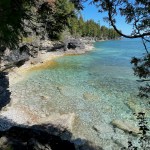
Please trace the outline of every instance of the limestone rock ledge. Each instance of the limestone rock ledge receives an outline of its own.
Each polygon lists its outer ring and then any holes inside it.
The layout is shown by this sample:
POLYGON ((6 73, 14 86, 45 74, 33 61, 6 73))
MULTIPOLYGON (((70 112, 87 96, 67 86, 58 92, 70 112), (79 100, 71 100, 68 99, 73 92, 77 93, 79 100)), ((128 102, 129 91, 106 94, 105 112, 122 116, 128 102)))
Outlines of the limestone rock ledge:
POLYGON ((113 126, 118 128, 126 132, 132 132, 132 134, 137 135, 138 135, 139 131, 140 132, 138 127, 136 127, 133 123, 132 125, 129 121, 127 122, 128 121, 117 120, 113 120, 111 123, 113 126))

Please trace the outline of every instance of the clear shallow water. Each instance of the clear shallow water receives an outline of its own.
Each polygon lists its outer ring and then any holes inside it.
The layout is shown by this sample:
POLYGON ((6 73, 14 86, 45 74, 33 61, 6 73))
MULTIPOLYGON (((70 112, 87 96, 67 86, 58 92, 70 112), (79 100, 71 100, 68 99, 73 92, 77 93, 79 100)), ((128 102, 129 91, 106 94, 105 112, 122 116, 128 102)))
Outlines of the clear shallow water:
POLYGON ((48 115, 55 113, 76 113, 76 120, 74 126, 73 133, 75 137, 87 138, 89 140, 101 146, 105 149, 112 149, 116 146, 113 143, 112 137, 120 141, 128 138, 119 130, 115 133, 110 123, 114 119, 135 121, 135 117, 133 115, 133 110, 141 110, 142 107, 146 108, 146 102, 141 100, 136 96, 138 93, 138 85, 136 81, 136 78, 133 74, 132 67, 130 63, 131 57, 136 56, 140 56, 144 51, 143 45, 140 42, 140 40, 125 40, 97 42, 95 44, 95 49, 92 51, 83 55, 61 57, 55 60, 56 65, 47 67, 47 69, 34 71, 30 73, 27 79, 15 85, 11 88, 21 96, 20 99, 21 103, 27 105, 31 108, 48 115), (97 133, 93 128, 95 125, 102 129, 97 133), (45 96, 49 99, 46 102, 41 99, 41 96, 45 96))

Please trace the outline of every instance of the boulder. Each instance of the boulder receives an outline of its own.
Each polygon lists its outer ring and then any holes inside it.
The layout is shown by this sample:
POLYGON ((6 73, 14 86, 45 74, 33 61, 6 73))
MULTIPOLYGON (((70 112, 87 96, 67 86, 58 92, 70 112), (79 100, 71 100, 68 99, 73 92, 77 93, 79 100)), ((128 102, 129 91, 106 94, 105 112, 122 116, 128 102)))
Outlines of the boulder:
POLYGON ((64 43, 59 42, 55 42, 54 44, 53 42, 53 47, 52 47, 48 50, 53 51, 58 51, 59 49, 59 51, 64 49, 64 43))
POLYGON ((138 114, 140 112, 141 112, 145 113, 145 117, 149 117, 150 113, 150 109, 146 109, 148 108, 141 106, 143 105, 140 105, 135 102, 130 100, 131 101, 129 101, 125 104, 130 108, 133 113, 138 114))
POLYGON ((134 135, 138 135, 139 131, 140 132, 138 127, 137 127, 132 123, 131 123, 128 121, 117 120, 113 120, 111 123, 113 126, 118 128, 124 131, 129 133, 130 132, 134 135))
POLYGON ((48 100, 48 98, 50 97, 46 96, 43 95, 39 97, 43 100, 48 100))
POLYGON ((30 57, 29 52, 29 50, 27 46, 21 46, 23 47, 19 47, 21 48, 16 50, 11 51, 9 55, 4 57, 4 61, 9 63, 7 63, 5 64, 14 63, 25 60, 25 61, 28 60, 29 60, 29 55, 30 57))
POLYGON ((85 49, 85 47, 83 43, 78 39, 70 39, 67 43, 67 48, 70 49, 85 49))
POLYGON ((86 100, 91 101, 98 100, 99 99, 98 95, 92 93, 86 92, 83 94, 83 98, 86 100))

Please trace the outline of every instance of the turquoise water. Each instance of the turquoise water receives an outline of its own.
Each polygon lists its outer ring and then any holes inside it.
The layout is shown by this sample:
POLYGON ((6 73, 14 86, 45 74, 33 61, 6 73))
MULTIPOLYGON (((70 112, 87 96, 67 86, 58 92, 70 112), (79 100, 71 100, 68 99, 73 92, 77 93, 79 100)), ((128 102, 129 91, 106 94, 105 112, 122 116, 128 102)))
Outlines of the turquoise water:
POLYGON ((132 112, 143 110, 146 110, 146 101, 141 100, 137 97, 139 84, 136 81, 137 78, 133 75, 132 67, 130 63, 131 57, 141 55, 145 52, 142 44, 139 39, 133 40, 124 39, 122 40, 98 42, 94 44, 95 48, 90 52, 82 55, 70 56, 66 56, 56 59, 55 60, 56 66, 51 66, 46 69, 34 71, 30 73, 27 79, 15 85, 12 89, 18 92, 18 95, 21 94, 20 102, 39 112, 41 112, 50 115, 54 113, 76 113, 76 120, 73 129, 73 134, 76 139, 78 137, 87 139, 101 146, 105 149, 118 149, 113 139, 114 139, 120 142, 127 142, 127 136, 120 130, 114 131, 110 121, 117 119, 137 122, 132 112), (93 128, 95 125, 102 129, 97 133, 93 128), (41 99, 41 96, 46 96, 48 100, 46 102, 41 99))

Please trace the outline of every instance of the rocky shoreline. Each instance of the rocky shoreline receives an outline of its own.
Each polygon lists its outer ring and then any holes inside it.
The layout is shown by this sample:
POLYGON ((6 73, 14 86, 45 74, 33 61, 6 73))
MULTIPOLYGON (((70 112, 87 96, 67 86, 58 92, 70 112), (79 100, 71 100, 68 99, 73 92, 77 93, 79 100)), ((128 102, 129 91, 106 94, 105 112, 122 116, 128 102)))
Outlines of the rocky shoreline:
POLYGON ((26 61, 25 62, 22 66, 18 67, 14 67, 14 68, 9 70, 9 79, 11 84, 14 84, 19 81, 23 79, 25 74, 29 71, 31 70, 41 69, 50 66, 54 64, 54 59, 60 57, 67 55, 78 55, 83 54, 92 50, 93 50, 93 40, 92 42, 90 41, 87 43, 84 41, 82 49, 81 49, 77 47, 73 49, 68 49, 65 51, 61 48, 51 51, 49 51, 49 48, 53 47, 53 44, 49 44, 49 47, 47 42, 46 46, 47 44, 47 50, 43 50, 39 51, 36 57, 35 58, 31 57, 26 61))
MULTIPOLYGON (((27 130, 32 130, 30 131, 35 132, 34 126, 40 126, 40 132, 41 136, 45 134, 45 127, 47 132, 53 135, 60 137, 64 140, 68 140, 69 142, 73 143, 73 148, 84 150, 91 150, 98 149, 102 150, 102 148, 95 145, 97 144, 90 143, 86 141, 84 137, 81 139, 72 139, 72 130, 76 121, 78 116, 73 112, 65 114, 55 113, 57 112, 51 113, 47 113, 41 109, 41 113, 22 103, 20 103, 20 100, 26 98, 14 92, 17 88, 14 88, 11 93, 8 105, 3 107, 0 113, 0 118, 1 122, 0 127, 0 133, 2 138, 0 138, 0 144, 8 138, 12 138, 12 129, 14 130, 15 125, 15 139, 21 146, 23 142, 17 135, 18 129, 21 137, 24 136, 20 130, 24 131, 26 136, 28 137, 25 142, 26 142, 26 148, 30 147, 31 145, 35 147, 40 147, 39 150, 44 147, 48 144, 49 149, 53 149, 51 147, 51 143, 48 142, 43 145, 40 138, 35 134, 35 136, 28 135, 27 130), (42 127, 42 134, 41 131, 41 125, 42 127), (49 128, 50 125, 53 128, 49 128), (8 137, 6 139, 6 134, 8 137), (44 134, 43 132, 44 127, 44 134)), ((13 69, 9 69, 9 75, 8 73, 9 81, 7 77, 3 82, 7 82, 6 86, 7 90, 10 85, 9 89, 11 92, 12 85, 15 86, 15 84, 25 79, 27 75, 30 71, 42 69, 45 67, 56 65, 54 59, 66 55, 78 55, 86 52, 92 50, 93 46, 92 46, 91 42, 85 44, 85 49, 80 49, 78 48, 65 50, 61 48, 55 51, 41 50, 35 58, 31 58, 27 61, 20 67, 14 67, 13 69)), ((113 138, 116 133, 119 135, 120 131, 125 138, 128 132, 132 131, 136 137, 138 134, 138 127, 132 122, 125 120, 112 120, 111 124, 101 125, 95 125, 91 126, 91 130, 98 135, 104 133, 107 138, 118 144, 122 147, 127 144, 127 141, 121 143, 117 138, 111 139, 110 134, 113 138)), ((44 105, 46 105, 49 97, 40 94, 40 98, 44 105)), ((84 94, 84 99, 91 99, 92 95, 84 94)), ((17 144, 13 141, 9 141, 8 145, 12 145, 9 143, 17 144)), ((62 91, 61 90, 58 86, 58 90, 62 91)), ((51 43, 47 41, 49 44, 51 43)), ((57 138, 53 137, 54 139, 57 138)))
MULTIPOLYGON (((64 46, 62 49, 62 46, 60 47, 58 48, 59 42, 55 43, 50 41, 46 41, 43 43, 43 47, 47 47, 43 50, 39 51, 35 58, 31 57, 22 65, 19 67, 14 66, 14 67, 8 70, 9 86, 13 85, 22 80, 26 77, 27 73, 33 70, 40 69, 53 65, 53 60, 56 58, 61 57, 67 55, 76 55, 83 54, 87 52, 92 50, 94 48, 93 46, 93 42, 95 41, 89 41, 81 39, 73 39, 69 41, 67 45, 69 45, 70 43, 71 48, 67 48, 67 50, 64 50, 64 46), (58 49, 52 50, 54 51, 50 51, 50 49, 54 48, 54 44, 56 49, 56 46, 58 49)), ((11 102, 8 107, 7 105, 2 109, 5 111, 1 111, 1 116, 4 117, 5 117, 18 123, 24 123, 29 122, 33 124, 38 123, 38 121, 36 120, 40 120, 42 119, 33 119, 33 115, 34 117, 35 118, 43 118, 41 117, 40 117, 35 113, 27 108, 26 108, 23 106, 16 104, 18 103, 19 99, 16 98, 15 93, 11 93, 10 100, 11 98, 11 102), (24 116, 24 119, 21 118, 21 116, 24 116), (37 121, 32 121, 35 120, 37 121)), ((9 62, 8 61, 4 61, 3 66, 7 66, 5 65, 9 62)), ((11 53, 6 52, 5 57, 9 54, 11 53)), ((58 117, 59 119, 59 115, 57 115, 58 117)))
MULTIPOLYGON (((6 139, 11 138, 12 130, 15 132, 15 140, 22 145, 23 141, 17 135, 18 129, 21 137, 25 134, 28 138, 25 141, 27 148, 34 145, 34 147, 40 147, 39 150, 43 148, 48 144, 49 149, 54 149, 50 147, 52 143, 47 142, 44 145, 36 134, 32 136, 25 131, 29 131, 35 132, 34 126, 40 126, 40 132, 38 128, 39 135, 40 133, 42 137, 43 135, 47 134, 47 132, 58 137, 52 137, 60 140, 59 138, 60 136, 63 140, 67 140, 70 142, 67 144, 73 143, 73 148, 84 150, 91 150, 98 149, 102 150, 102 147, 97 147, 93 145, 84 139, 76 139, 72 140, 71 136, 73 126, 77 119, 77 117, 75 113, 62 114, 58 113, 53 113, 51 114, 45 113, 42 109, 40 113, 21 103, 19 103, 19 100, 24 99, 21 95, 17 95, 13 90, 8 101, 8 105, 1 107, 3 107, 0 113, 0 122, 1 120, 0 129, 0 133, 2 138, 0 138, 0 144, 9 139, 6 139), (20 130, 24 131, 24 134, 20 131, 20 130), (49 128, 50 124, 52 128, 49 128), (41 130, 41 125, 42 126, 42 133, 41 130), (43 127, 44 129, 44 134, 43 131, 43 127), (46 129, 46 133, 45 132, 45 127, 46 129)), ((91 51, 93 47, 91 42, 87 42, 84 49, 80 49, 78 48, 65 50, 60 48, 55 51, 48 51, 49 48, 47 46, 47 50, 41 50, 35 58, 30 57, 30 59, 24 63, 21 67, 14 67, 13 69, 9 69, 9 74, 3 75, 10 79, 2 77, 7 90, 10 84, 9 90, 11 91, 11 85, 15 86, 16 83, 25 79, 27 75, 30 71, 42 69, 42 68, 55 65, 54 59, 66 55, 77 55, 82 54, 88 51, 91 51)), ((134 136, 138 136, 139 131, 137 127, 134 122, 127 120, 111 120, 110 124, 102 125, 98 125, 94 124, 91 128, 97 135, 104 133, 107 139, 111 140, 118 145, 122 147, 126 146, 127 141, 122 142, 113 136, 116 134, 118 135, 121 133, 126 139, 126 133, 132 131, 134 136), (111 139, 110 134, 114 138, 111 139)), ((43 94, 44 95, 40 95, 42 102, 46 105, 49 98, 43 94)), ((87 100, 93 98, 93 96, 86 93, 82 96, 87 100)), ((7 145, 15 144, 13 140, 7 145)), ((57 87, 60 92, 61 88, 57 87)), ((49 45, 51 43, 47 41, 49 45)))
MULTIPOLYGON (((50 124, 54 127, 60 130, 63 132, 66 130, 70 132, 72 131, 72 126, 75 118, 75 114, 74 113, 66 114, 53 114, 49 116, 45 114, 39 114, 35 112, 26 106, 19 104, 19 100, 18 96, 16 96, 14 92, 9 95, 9 104, 1 108, 0 115, 1 122, 0 127, 0 131, 9 131, 14 126, 30 126, 35 125, 50 124)), ((8 81, 8 87, 6 87, 6 88, 10 87, 20 81, 24 79, 29 71, 31 71, 35 69, 43 68, 48 66, 53 65, 53 61, 55 58, 60 57, 67 55, 77 55, 85 53, 92 50, 93 48, 93 44, 92 46, 93 41, 88 41, 85 45, 85 41, 81 43, 77 40, 77 42, 75 39, 75 44, 70 44, 71 47, 66 50, 62 49, 62 47, 52 51, 52 50, 49 51, 50 48, 53 47, 54 43, 53 44, 49 41, 45 41, 44 46, 45 44, 46 48, 47 49, 39 51, 35 58, 31 57, 30 56, 27 60, 24 56, 18 56, 23 58, 19 60, 21 61, 25 59, 26 60, 24 64, 18 67, 14 66, 13 68, 8 69, 8 73, 7 77, 8 81)), ((3 64, 2 68, 8 64, 10 62, 5 60, 3 64)), ((5 57, 7 57, 11 52, 6 51, 5 57)), ((0 135, 4 138, 4 134, 0 135)), ((61 133, 57 133, 55 134, 59 134, 61 133)), ((45 99, 45 97, 42 98, 45 99)), ((23 127, 22 128, 24 131, 23 127)), ((0 142, 1 144, 1 139, 0 142)), ((11 88, 10 91, 11 92, 11 88)))

